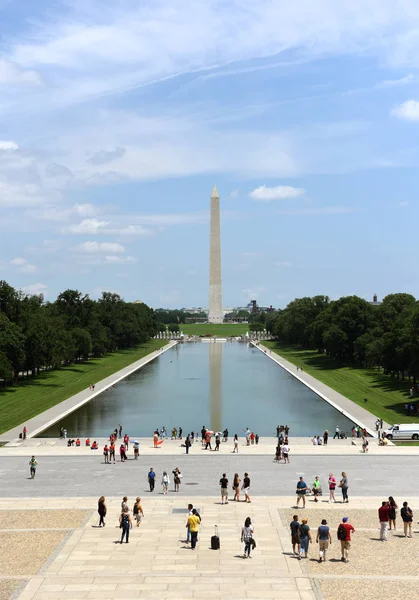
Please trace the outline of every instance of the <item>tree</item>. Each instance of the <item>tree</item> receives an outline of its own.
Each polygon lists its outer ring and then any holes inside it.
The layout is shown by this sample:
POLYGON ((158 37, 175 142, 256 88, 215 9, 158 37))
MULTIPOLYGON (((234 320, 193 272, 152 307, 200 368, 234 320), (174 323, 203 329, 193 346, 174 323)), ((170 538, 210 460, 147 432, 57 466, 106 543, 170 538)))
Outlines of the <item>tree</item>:
POLYGON ((178 324, 169 324, 168 326, 168 330, 171 332, 179 332, 180 329, 178 324))
POLYGON ((80 328, 75 328, 70 331, 73 345, 74 358, 78 360, 83 359, 88 359, 92 351, 92 340, 90 334, 86 329, 80 328))

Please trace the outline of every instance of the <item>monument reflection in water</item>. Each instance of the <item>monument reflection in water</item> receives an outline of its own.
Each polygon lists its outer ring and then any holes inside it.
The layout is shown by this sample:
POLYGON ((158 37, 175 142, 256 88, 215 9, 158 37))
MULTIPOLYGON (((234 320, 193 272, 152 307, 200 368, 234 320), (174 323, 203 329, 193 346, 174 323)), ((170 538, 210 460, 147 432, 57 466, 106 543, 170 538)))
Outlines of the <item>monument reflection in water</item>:
POLYGON ((222 430, 222 357, 224 342, 211 342, 209 350, 209 365, 210 387, 210 421, 212 430, 217 431, 222 430))
POLYGON ((261 436, 274 436, 276 424, 289 424, 292 436, 310 436, 323 433, 326 428, 332 433, 337 425, 344 431, 349 432, 352 423, 259 350, 242 342, 198 342, 178 344, 141 369, 136 373, 102 394, 43 433, 39 437, 58 437, 60 426, 65 427, 71 437, 105 437, 121 423, 125 431, 132 437, 151 437, 154 430, 165 425, 169 432, 173 426, 182 427, 184 435, 192 430, 199 433, 203 424, 216 432, 227 427, 231 436, 235 433, 242 434, 244 428, 248 427, 261 436))

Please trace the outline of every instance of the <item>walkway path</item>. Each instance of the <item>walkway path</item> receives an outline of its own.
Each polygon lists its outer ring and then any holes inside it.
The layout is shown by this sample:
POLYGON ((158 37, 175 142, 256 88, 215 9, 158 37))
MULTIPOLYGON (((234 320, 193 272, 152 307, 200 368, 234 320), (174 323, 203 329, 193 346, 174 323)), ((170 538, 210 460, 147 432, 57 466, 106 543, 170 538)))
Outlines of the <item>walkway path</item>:
MULTIPOLYGON (((289 531, 289 508, 295 498, 259 498, 251 504, 229 502, 229 506, 221 506, 218 497, 201 498, 195 504, 203 518, 195 553, 185 544, 186 500, 169 496, 158 498, 143 497, 144 519, 140 527, 131 530, 129 545, 116 543, 120 536, 118 521, 121 497, 109 497, 105 528, 97 528, 96 497, 76 501, 71 499, 30 499, 25 504, 30 529, 14 533, 7 529, 7 520, 0 523, 2 539, 8 539, 0 551, 3 581, 22 586, 19 600, 62 600, 66 599, 129 600, 141 598, 196 598, 209 597, 213 600, 275 598, 283 600, 334 600, 338 597, 345 600, 362 595, 367 598, 381 600, 388 586, 394 585, 393 600, 413 600, 417 591, 418 573, 416 562, 419 538, 415 532, 413 540, 401 539, 391 532, 388 544, 377 542, 376 508, 382 498, 354 501, 351 505, 351 515, 357 532, 353 536, 350 561, 347 565, 340 563, 335 528, 343 514, 343 506, 323 504, 310 506, 304 513, 314 531, 325 513, 333 529, 333 540, 327 564, 317 565, 317 544, 310 545, 309 560, 298 561, 291 551, 289 531), (257 546, 250 561, 242 558, 243 545, 240 541, 241 526, 248 515, 253 521, 257 546), (30 549, 48 536, 52 552, 54 536, 56 549, 40 571, 28 554, 30 549), (221 548, 217 551, 210 550, 210 540, 215 524, 219 525, 221 548), (44 529, 47 521, 54 527, 68 528, 54 531, 44 529), (64 524, 63 517, 70 512, 73 517, 64 524), (361 588, 359 594, 353 594, 354 584, 361 588), (10 554, 14 557, 12 563, 6 559, 10 554), (401 568, 397 556, 404 558, 401 568), (37 517, 29 518, 35 508, 37 517), (42 518, 42 511, 48 515, 48 519, 42 518), (90 515, 85 520, 86 509, 90 515)), ((1 500, 0 514, 8 515, 16 507, 13 500, 1 500)), ((412 508, 418 507, 419 498, 410 498, 412 508)))
MULTIPOLYGON (((377 436, 375 425, 377 417, 365 409, 359 406, 341 394, 304 371, 296 371, 296 366, 276 353, 267 348, 261 344, 256 344, 252 342, 256 348, 263 352, 271 359, 300 381, 344 415, 363 428, 366 428, 369 434, 375 437, 377 436)), ((382 428, 386 429, 389 427, 389 423, 384 423, 382 428)))
POLYGON ((0 442, 10 441, 18 439, 24 425, 26 425, 29 438, 35 436, 61 419, 66 415, 76 410, 103 392, 156 358, 161 354, 176 345, 177 341, 170 341, 167 345, 153 352, 139 360, 116 372, 96 384, 93 392, 87 389, 69 398, 29 420, 25 423, 6 432, 0 435, 0 442))
MULTIPOLYGON (((271 457, 230 454, 203 453, 199 455, 164 456, 156 454, 152 460, 149 456, 123 462, 118 461, 114 464, 104 464, 103 457, 49 457, 36 455, 39 463, 35 480, 29 479, 29 457, 10 457, 0 458, 0 497, 83 497, 97 495, 144 495, 152 497, 162 495, 161 477, 164 470, 168 471, 171 482, 169 496, 197 497, 210 496, 218 493, 220 476, 225 472, 231 481, 236 472, 242 477, 246 470, 251 477, 251 497, 294 495, 299 475, 303 475, 309 485, 317 474, 325 490, 330 471, 338 478, 343 470, 348 475, 351 506, 353 497, 376 495, 410 496, 416 489, 412 476, 419 467, 419 456, 373 456, 361 454, 353 456, 326 456, 319 454, 308 456, 291 456, 291 464, 275 463, 271 457), (172 471, 178 466, 183 475, 179 493, 173 493, 172 471), (157 477, 155 490, 152 495, 149 491, 147 476, 150 466, 154 468, 157 477)), ((342 496, 338 489, 336 497, 342 496)))

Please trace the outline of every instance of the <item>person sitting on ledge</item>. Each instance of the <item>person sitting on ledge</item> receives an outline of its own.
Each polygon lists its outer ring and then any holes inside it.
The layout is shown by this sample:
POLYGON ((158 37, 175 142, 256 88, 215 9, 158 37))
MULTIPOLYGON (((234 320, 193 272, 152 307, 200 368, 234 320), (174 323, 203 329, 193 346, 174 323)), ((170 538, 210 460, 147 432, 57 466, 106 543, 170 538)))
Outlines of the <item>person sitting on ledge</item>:
POLYGON ((80 447, 81 443, 79 438, 77 438, 76 442, 76 446, 79 447, 80 447))
POLYGON ((90 446, 90 438, 87 438, 85 444, 86 446, 90 446))
POLYGON ((67 446, 70 447, 74 445, 75 441, 74 439, 69 439, 67 443, 67 446))
POLYGON ((91 446, 91 450, 96 450, 98 449, 98 445, 96 441, 95 440, 91 446))

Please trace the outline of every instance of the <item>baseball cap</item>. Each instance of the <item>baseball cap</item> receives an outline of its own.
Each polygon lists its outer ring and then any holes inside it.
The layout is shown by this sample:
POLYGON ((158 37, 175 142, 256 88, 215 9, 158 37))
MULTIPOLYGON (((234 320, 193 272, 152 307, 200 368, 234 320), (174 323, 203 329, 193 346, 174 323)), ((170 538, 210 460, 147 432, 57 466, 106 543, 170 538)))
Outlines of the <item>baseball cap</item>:
POLYGON ((342 522, 346 523, 348 521, 348 517, 346 516, 342 518, 342 522))

